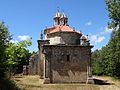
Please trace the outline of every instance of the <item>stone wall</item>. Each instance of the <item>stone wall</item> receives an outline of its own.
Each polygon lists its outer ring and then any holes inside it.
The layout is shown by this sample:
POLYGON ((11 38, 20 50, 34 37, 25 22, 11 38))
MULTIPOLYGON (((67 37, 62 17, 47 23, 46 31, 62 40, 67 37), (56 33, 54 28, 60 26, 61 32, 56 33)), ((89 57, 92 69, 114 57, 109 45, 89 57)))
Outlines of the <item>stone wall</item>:
POLYGON ((38 66, 39 58, 39 54, 34 54, 36 55, 31 56, 29 61, 28 72, 29 75, 35 75, 40 73, 38 73, 39 69, 39 64, 38 66))
POLYGON ((29 65, 23 65, 23 75, 28 75, 29 74, 28 69, 29 69, 29 65))
POLYGON ((57 33, 52 33, 47 35, 47 39, 51 40, 50 41, 50 45, 62 44, 69 45, 80 45, 80 40, 81 34, 74 32, 55 32, 57 33))
POLYGON ((44 45, 43 47, 45 51, 45 68, 44 73, 45 71, 45 78, 50 78, 50 82, 53 83, 66 83, 71 82, 69 83, 74 82, 86 82, 87 80, 87 68, 90 58, 91 50, 91 46, 86 46, 70 45, 64 46, 66 45, 44 45))
POLYGON ((44 52, 45 54, 43 47, 45 45, 49 44, 49 40, 38 40, 37 43, 38 41, 39 54, 38 61, 39 59, 38 66, 38 74, 39 74, 41 79, 45 78, 44 77, 44 67, 45 69, 44 65, 45 61, 44 63, 45 59, 45 57, 44 52))

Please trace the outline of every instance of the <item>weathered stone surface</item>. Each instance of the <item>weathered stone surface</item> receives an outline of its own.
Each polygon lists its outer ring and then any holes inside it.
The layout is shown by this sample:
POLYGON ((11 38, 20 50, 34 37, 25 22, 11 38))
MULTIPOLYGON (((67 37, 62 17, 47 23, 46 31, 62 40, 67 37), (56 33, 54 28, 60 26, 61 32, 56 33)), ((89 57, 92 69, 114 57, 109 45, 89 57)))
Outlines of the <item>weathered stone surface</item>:
POLYGON ((52 33, 47 35, 47 39, 51 40, 50 41, 50 45, 62 44, 71 45, 80 45, 80 40, 81 34, 80 34, 76 32, 55 32, 57 33, 52 33))
POLYGON ((48 77, 50 78, 50 82, 54 83, 58 83, 73 82, 85 82, 83 83, 87 82, 87 71, 88 61, 90 58, 91 50, 90 52, 91 47, 71 45, 72 46, 60 45, 44 45, 44 47, 43 47, 46 53, 45 54, 45 63, 46 67, 44 71, 45 71, 45 77, 48 78, 48 77))
POLYGON ((23 65, 23 75, 28 75, 30 73, 28 72, 29 66, 28 65, 23 65))
MULTIPOLYGON (((75 29, 73 29, 68 25, 66 21, 64 21, 64 25, 63 23, 61 25, 61 21, 63 22, 62 18, 61 20, 61 16, 63 14, 60 14, 60 17, 55 17, 55 22, 57 25, 55 24, 55 26, 48 28, 45 29, 44 32, 46 39, 44 40, 38 40, 37 43, 38 41, 39 54, 30 60, 29 70, 30 74, 39 74, 40 76, 40 78, 44 79, 45 82, 43 83, 80 83, 78 82, 85 83, 89 82, 88 83, 92 81, 91 61, 91 48, 94 47, 90 45, 88 38, 87 38, 80 32, 75 31, 75 29), (81 37, 82 35, 82 39, 81 37)), ((63 18, 66 20, 69 19, 66 17, 62 17, 63 18)))
POLYGON ((38 68, 39 70, 38 66, 39 58, 38 54, 34 54, 36 55, 31 56, 29 62, 28 70, 28 74, 33 75, 39 74, 38 73, 38 68))
MULTIPOLYGON (((90 61, 91 63, 91 48, 94 47, 89 45, 91 44, 88 44, 80 45, 80 42, 78 43, 75 41, 78 40, 80 41, 79 37, 82 35, 77 36, 75 35, 79 35, 74 33, 72 34, 68 33, 68 35, 64 34, 59 35, 60 33, 57 35, 59 36, 64 40, 66 40, 64 45, 62 42, 60 42, 54 45, 47 40, 38 40, 39 56, 39 72, 40 78, 44 79, 46 84, 47 83, 49 82, 52 83, 80 83, 78 82, 84 83, 88 83, 86 82, 90 81, 89 77, 92 77, 91 68, 90 61), (72 35, 74 35, 77 37, 72 37, 72 35)), ((52 37, 55 38, 57 34, 50 34, 52 35, 47 37, 49 37, 48 39, 52 37)), ((85 40, 84 43, 86 43, 85 40)))
POLYGON ((93 77, 89 77, 88 76, 87 81, 86 83, 89 84, 94 84, 95 83, 93 77))

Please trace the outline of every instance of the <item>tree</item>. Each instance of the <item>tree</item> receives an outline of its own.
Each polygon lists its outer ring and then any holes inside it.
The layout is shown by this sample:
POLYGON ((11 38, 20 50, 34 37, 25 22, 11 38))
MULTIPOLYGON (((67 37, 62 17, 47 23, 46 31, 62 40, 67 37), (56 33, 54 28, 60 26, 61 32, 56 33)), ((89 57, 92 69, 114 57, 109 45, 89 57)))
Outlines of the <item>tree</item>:
POLYGON ((27 51, 27 47, 31 45, 32 43, 31 44, 31 39, 27 40, 21 41, 20 42, 15 44, 16 43, 11 43, 10 40, 12 39, 7 27, 4 25, 4 22, 1 22, 0 25, 0 78, 2 78, 6 75, 4 74, 8 72, 6 71, 14 72, 14 70, 17 70, 17 72, 22 72, 22 69, 23 65, 27 65, 29 61, 29 58, 31 54, 29 51, 28 49, 27 51))
POLYGON ((92 55, 93 63, 92 62, 93 70, 93 74, 100 75, 107 75, 107 71, 106 73, 107 69, 106 71, 108 63, 108 58, 109 54, 107 46, 104 46, 104 48, 103 46, 101 50, 95 50, 92 55))
POLYGON ((93 74, 100 75, 103 73, 101 66, 101 60, 99 59, 100 57, 100 50, 95 50, 92 54, 92 66, 93 74))
POLYGON ((111 64, 112 66, 112 72, 111 74, 112 76, 120 78, 120 0, 107 0, 106 3, 108 7, 109 17, 111 20, 111 22, 109 22, 109 28, 112 28, 113 30, 113 32, 112 32, 110 40, 108 44, 110 53, 109 61, 113 63, 111 64))
POLYGON ((23 69, 23 65, 28 65, 30 56, 31 56, 31 52, 30 54, 29 50, 27 50, 27 46, 30 46, 31 44, 31 39, 29 40, 25 40, 15 44, 16 43, 9 43, 9 46, 6 50, 6 55, 8 62, 7 63, 9 67, 9 71, 13 73, 21 73, 23 69))
MULTIPOLYGON (((98 68, 102 68, 102 71, 98 71, 101 73, 105 75, 107 75, 115 77, 120 78, 120 0, 106 0, 107 9, 109 14, 110 22, 108 24, 109 28, 113 29, 113 31, 111 35, 110 39, 107 45, 105 46, 100 50, 99 49, 99 53, 94 52, 93 55, 94 56, 94 54, 96 54, 99 56, 96 58, 97 57, 93 57, 93 59, 96 59, 97 62, 93 62, 93 69, 94 71, 92 72, 95 72, 101 69, 98 68), (94 66, 95 64, 96 66, 96 67, 94 66)), ((97 73, 99 72, 95 73, 95 74, 99 74, 97 73)))
POLYGON ((112 28, 116 29, 116 28, 120 26, 120 0, 106 0, 107 9, 109 14, 109 18, 111 19, 111 22, 109 22, 109 27, 112 28))
POLYGON ((6 60, 7 62, 5 55, 6 57, 5 51, 8 46, 8 44, 11 38, 11 36, 8 30, 8 29, 4 24, 4 22, 0 22, 0 78, 4 77, 5 76, 5 72, 7 68, 6 64, 6 60))

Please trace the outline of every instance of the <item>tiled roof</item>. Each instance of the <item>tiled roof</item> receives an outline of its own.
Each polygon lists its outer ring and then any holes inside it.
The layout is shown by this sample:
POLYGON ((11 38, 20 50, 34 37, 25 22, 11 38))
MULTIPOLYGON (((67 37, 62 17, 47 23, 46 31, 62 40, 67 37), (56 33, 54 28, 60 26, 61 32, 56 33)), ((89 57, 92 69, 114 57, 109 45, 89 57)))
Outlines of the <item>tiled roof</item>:
POLYGON ((60 31, 65 32, 76 32, 76 31, 68 26, 64 25, 58 26, 60 25, 58 25, 54 26, 54 28, 48 33, 52 33, 60 31))

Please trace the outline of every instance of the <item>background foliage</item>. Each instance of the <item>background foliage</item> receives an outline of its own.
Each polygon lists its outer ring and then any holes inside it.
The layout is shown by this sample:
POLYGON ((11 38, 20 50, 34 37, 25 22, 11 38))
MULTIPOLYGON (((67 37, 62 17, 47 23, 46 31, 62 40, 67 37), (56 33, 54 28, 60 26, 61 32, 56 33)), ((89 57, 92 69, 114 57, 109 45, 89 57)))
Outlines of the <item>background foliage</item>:
POLYGON ((92 57, 93 61, 92 66, 93 64, 93 74, 100 75, 106 75, 115 77, 120 78, 120 0, 106 0, 107 9, 109 13, 110 22, 108 23, 108 27, 114 30, 112 31, 110 39, 107 45, 102 48, 101 50, 97 50, 93 52, 92 57))
POLYGON ((10 73, 21 73, 23 69, 22 70, 23 66, 24 65, 28 65, 29 58, 31 54, 28 49, 26 48, 32 44, 31 41, 31 39, 26 41, 21 41, 17 43, 11 43, 10 40, 12 39, 7 27, 5 26, 4 22, 0 22, 0 78, 4 78, 6 74, 5 74, 6 72, 9 76, 10 73))

